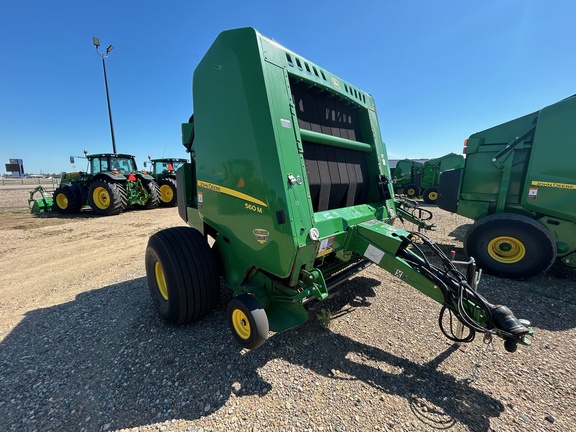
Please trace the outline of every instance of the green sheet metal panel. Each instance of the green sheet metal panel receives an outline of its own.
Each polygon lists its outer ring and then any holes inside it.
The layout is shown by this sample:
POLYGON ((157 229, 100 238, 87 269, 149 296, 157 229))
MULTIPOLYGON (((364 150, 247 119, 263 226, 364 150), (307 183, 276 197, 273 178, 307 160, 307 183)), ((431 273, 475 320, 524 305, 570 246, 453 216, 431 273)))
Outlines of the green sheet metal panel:
MULTIPOLYGON (((322 189, 323 184, 313 185, 308 177, 311 168, 327 167, 330 178, 339 173, 343 176, 330 192, 326 210, 338 211, 333 206, 348 199, 354 205, 380 200, 375 178, 379 174, 389 175, 387 156, 382 141, 372 97, 338 77, 249 28, 221 32, 194 72, 193 86, 195 138, 193 146, 196 167, 198 216, 188 217, 194 224, 205 223, 217 229, 220 235, 216 246, 231 253, 228 259, 235 268, 227 276, 227 281, 233 285, 243 283, 250 268, 262 268, 280 278, 297 276, 301 267, 312 268, 319 243, 311 239, 310 232, 315 227, 314 212, 322 206, 311 198, 311 189, 322 189), (366 184, 360 194, 339 197, 337 191, 346 175, 360 176, 366 184), (327 151, 328 159, 318 162, 305 158, 305 147, 311 151, 327 151), (306 110, 317 106, 320 121, 309 118, 306 110), (358 165, 338 159, 349 155, 359 158, 358 165)), ((373 212, 363 216, 365 220, 375 217, 373 212)), ((388 184, 388 191, 392 195, 392 185, 388 184)))
POLYGON ((534 142, 521 197, 522 204, 527 210, 574 222, 576 222, 576 95, 542 109, 539 113, 534 138, 534 142))

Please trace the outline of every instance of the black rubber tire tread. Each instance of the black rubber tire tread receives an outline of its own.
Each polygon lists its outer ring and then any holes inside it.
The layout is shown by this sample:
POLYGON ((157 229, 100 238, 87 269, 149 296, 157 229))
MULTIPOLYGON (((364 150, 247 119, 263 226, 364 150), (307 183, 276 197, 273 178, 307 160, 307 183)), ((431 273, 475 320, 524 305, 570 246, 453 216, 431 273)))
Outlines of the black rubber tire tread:
POLYGON ((406 195, 410 198, 416 198, 420 196, 420 188, 417 186, 413 184, 409 184, 404 187, 405 196, 406 195), (413 191, 416 193, 409 193, 409 191, 413 191))
POLYGON ((436 204, 437 199, 431 198, 431 194, 435 193, 437 197, 438 191, 438 187, 434 186, 425 189, 422 195, 424 202, 425 202, 429 204, 436 204))
POLYGON ((188 324, 200 320, 214 309, 220 300, 220 290, 219 277, 215 260, 211 250, 206 240, 198 230, 188 227, 173 227, 158 232, 151 236, 147 246, 145 258, 145 265, 149 289, 155 306, 161 316, 169 322, 179 325, 188 324), (159 294, 154 267, 157 260, 162 266, 169 296, 167 301, 159 294))
MULTIPOLYGON (((177 206, 177 184, 175 179, 170 177, 165 177, 158 182, 159 190, 163 186, 167 186, 171 188, 173 192, 172 200, 167 202, 160 199, 160 206, 165 207, 173 207, 177 206)), ((161 198, 161 194, 159 191, 159 195, 161 198)))
POLYGON ((158 208, 160 201, 160 197, 159 186, 155 180, 150 180, 141 178, 142 185, 150 196, 144 205, 135 205, 136 208, 140 209, 144 209, 148 210, 158 208))
POLYGON ((54 191, 53 196, 53 209, 59 213, 64 214, 73 214, 79 212, 83 205, 79 188, 74 185, 61 185, 54 191), (57 198, 59 194, 63 194, 66 198, 68 202, 66 209, 58 206, 57 202, 57 198))
POLYGON ((106 216, 116 215, 125 210, 127 198, 126 197, 126 193, 122 185, 105 179, 97 179, 91 183, 88 193, 88 203, 94 212, 96 214, 106 216), (109 206, 105 209, 100 208, 94 203, 93 196, 94 190, 99 187, 105 188, 108 192, 111 198, 109 206))
POLYGON ((464 242, 464 249, 467 255, 474 257, 479 267, 488 274, 515 279, 525 279, 533 277, 546 271, 552 266, 556 258, 556 243, 545 227, 538 222, 526 216, 508 213, 490 215, 474 223, 467 233, 464 242), (524 246, 526 250, 525 256, 517 263, 510 264, 499 262, 488 254, 488 245, 490 241, 499 236, 509 236, 518 239, 524 246))
POLYGON ((226 313, 229 326, 234 337, 243 348, 250 349, 255 349, 264 343, 268 339, 269 325, 266 313, 259 301, 254 297, 248 294, 241 294, 230 301, 227 307, 226 313), (237 334, 232 321, 232 313, 239 308, 247 317, 252 331, 248 339, 244 339, 237 334))

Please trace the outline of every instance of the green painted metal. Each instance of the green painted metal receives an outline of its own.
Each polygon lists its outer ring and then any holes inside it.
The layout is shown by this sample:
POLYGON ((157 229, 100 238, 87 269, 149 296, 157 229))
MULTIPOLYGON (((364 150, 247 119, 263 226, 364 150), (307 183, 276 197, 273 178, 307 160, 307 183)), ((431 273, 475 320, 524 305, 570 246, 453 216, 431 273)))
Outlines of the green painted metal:
POLYGON ((491 214, 506 213, 520 214, 539 221, 546 227, 557 243, 557 256, 568 265, 575 266, 576 236, 576 172, 573 165, 576 158, 576 94, 540 110, 474 134, 467 140, 465 165, 460 176, 459 188, 455 192, 457 196, 446 196, 441 199, 457 200, 457 213, 475 220, 479 220, 491 214))
MULTIPOLYGON (((403 193, 406 186, 411 185, 420 188, 424 163, 409 159, 402 159, 397 162, 392 175, 394 179, 394 188, 397 193, 403 193)), ((415 196, 419 196, 418 192, 415 196)))
POLYGON ((49 197, 45 189, 42 185, 37 186, 37 187, 30 191, 30 196, 28 201, 29 207, 31 213, 41 213, 51 211, 53 203, 52 197, 49 197), (35 198, 36 194, 40 194, 40 198, 35 198))
POLYGON ((422 168, 422 180, 420 185, 423 190, 429 187, 438 186, 440 175, 443 171, 460 168, 464 167, 464 156, 453 153, 450 153, 443 156, 425 161, 422 168))
MULTIPOLYGON (((433 278, 419 269, 410 249, 412 234, 393 225, 402 215, 424 227, 428 225, 399 208, 395 199, 386 151, 381 135, 374 100, 368 93, 250 28, 221 32, 198 65, 193 75, 193 95, 194 115, 182 127, 182 142, 191 155, 191 161, 178 170, 177 178, 182 197, 178 212, 189 225, 214 238, 213 251, 226 282, 236 295, 247 293, 255 296, 267 313, 271 331, 280 331, 302 323, 309 318, 304 304, 311 299, 324 300, 332 288, 373 262, 442 304, 447 301, 433 278)), ((469 304, 468 314, 487 322, 474 304, 469 304)))

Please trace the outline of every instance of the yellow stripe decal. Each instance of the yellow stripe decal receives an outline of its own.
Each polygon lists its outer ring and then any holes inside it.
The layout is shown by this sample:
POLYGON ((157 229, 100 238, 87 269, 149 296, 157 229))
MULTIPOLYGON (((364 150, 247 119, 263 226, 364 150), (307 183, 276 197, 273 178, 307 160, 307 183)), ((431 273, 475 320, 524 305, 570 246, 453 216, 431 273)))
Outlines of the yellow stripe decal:
POLYGON ((531 184, 533 186, 537 186, 553 188, 566 189, 576 189, 576 185, 574 184, 558 183, 554 182, 536 181, 532 181, 531 184))
POLYGON ((241 192, 215 184, 199 180, 197 182, 198 187, 210 190, 216 192, 224 194, 250 202, 264 207, 268 207, 267 204, 262 201, 241 192))

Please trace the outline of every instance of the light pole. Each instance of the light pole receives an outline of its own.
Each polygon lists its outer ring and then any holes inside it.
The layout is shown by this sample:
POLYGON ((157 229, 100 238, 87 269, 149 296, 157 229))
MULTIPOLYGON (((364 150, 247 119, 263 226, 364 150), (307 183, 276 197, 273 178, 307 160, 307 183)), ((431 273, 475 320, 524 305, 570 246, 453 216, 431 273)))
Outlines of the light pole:
POLYGON ((107 99, 107 103, 109 116, 110 126, 112 141, 113 149, 113 153, 116 153, 116 146, 114 132, 112 117, 111 110, 110 100, 108 86, 106 70, 105 61, 113 47, 114 46, 110 45, 106 48, 105 54, 100 53, 99 50, 100 43, 99 38, 93 37, 93 43, 99 56, 102 58, 103 69, 104 73, 105 85, 107 99))

